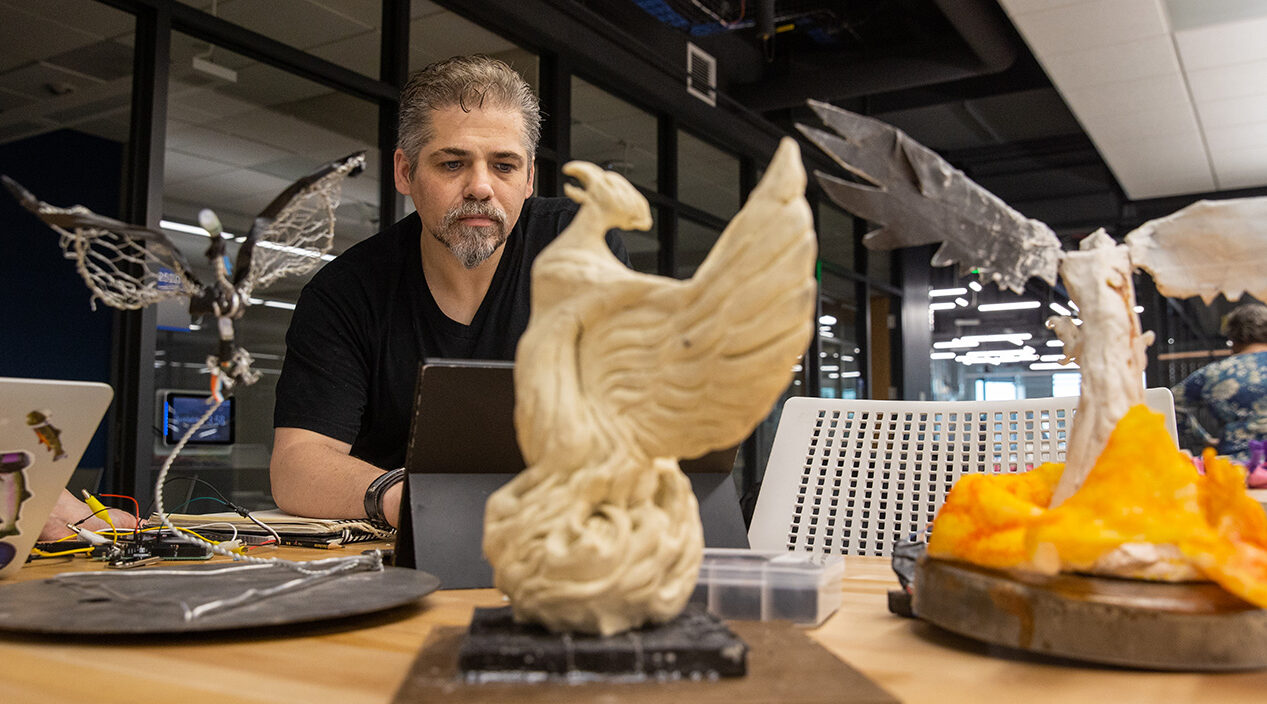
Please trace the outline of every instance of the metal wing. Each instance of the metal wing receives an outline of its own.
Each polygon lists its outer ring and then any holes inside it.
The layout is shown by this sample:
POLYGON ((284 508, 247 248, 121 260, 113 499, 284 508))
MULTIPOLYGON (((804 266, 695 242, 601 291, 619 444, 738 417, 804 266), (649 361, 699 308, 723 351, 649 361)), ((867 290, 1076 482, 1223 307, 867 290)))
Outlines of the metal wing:
POLYGON ((852 183, 821 172, 815 174, 826 193, 842 208, 882 227, 866 234, 862 242, 872 249, 889 249, 943 242, 931 261, 936 267, 958 263, 961 276, 979 268, 981 278, 1019 293, 1032 275, 1054 284, 1061 252, 1060 241, 1046 224, 1025 217, 931 151, 891 125, 813 100, 808 104, 836 134, 802 125, 797 128, 845 169, 875 185, 852 183))
POLYGON ((17 182, 6 176, 0 176, 5 186, 21 204, 59 234, 64 256, 72 261, 92 292, 94 301, 99 299, 111 307, 123 309, 138 309, 164 299, 180 296, 197 297, 205 288, 193 274, 186 259, 163 233, 96 214, 82 206, 60 208, 39 200, 17 182))
POLYGON ((322 257, 332 246, 334 230, 334 212, 339 203, 343 178, 361 173, 365 165, 365 152, 361 151, 330 163, 293 183, 280 194, 256 217, 237 254, 233 284, 245 299, 254 288, 262 288, 285 276, 305 274, 319 265, 322 257))
POLYGON ((1132 264, 1150 273, 1159 291, 1165 296, 1183 298, 1199 295, 1207 304, 1222 292, 1229 300, 1236 300, 1245 292, 1261 300, 1267 300, 1267 218, 1267 197, 1215 201, 1203 200, 1188 206, 1166 217, 1149 221, 1125 236, 1132 264))

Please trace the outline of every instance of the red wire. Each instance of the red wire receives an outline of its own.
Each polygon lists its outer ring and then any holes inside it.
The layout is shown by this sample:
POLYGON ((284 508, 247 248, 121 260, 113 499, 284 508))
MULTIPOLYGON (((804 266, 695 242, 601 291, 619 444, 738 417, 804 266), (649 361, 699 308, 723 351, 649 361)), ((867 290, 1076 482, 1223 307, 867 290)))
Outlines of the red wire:
POLYGON ((139 502, 134 497, 122 495, 110 494, 99 494, 98 497, 118 498, 130 500, 134 504, 136 521, 138 528, 140 524, 139 507, 139 502))

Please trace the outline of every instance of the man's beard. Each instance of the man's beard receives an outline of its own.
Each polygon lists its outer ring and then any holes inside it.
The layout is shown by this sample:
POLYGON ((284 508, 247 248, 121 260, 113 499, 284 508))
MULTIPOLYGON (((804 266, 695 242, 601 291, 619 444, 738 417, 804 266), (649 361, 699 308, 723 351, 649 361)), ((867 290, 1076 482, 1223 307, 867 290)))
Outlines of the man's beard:
POLYGON ((488 259, 505 241, 507 236, 505 212, 493 205, 480 201, 465 201, 446 214, 433 235, 437 240, 444 244, 465 268, 474 269, 488 259), (486 226, 472 226, 463 224, 460 219, 473 216, 483 217, 492 220, 494 224, 486 226))

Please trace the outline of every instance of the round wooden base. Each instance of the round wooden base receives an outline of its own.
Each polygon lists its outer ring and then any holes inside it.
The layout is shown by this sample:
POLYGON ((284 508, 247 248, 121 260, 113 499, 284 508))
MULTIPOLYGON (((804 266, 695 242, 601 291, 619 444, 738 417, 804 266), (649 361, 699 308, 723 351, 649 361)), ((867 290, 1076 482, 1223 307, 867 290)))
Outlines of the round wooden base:
POLYGON ((1160 670, 1205 671, 1257 669, 1267 667, 1267 612, 1230 594, 1214 583, 1168 583, 1067 574, 1050 576, 988 569, 972 565, 924 557, 917 563, 913 606, 916 616, 938 626, 973 639, 1032 652, 1097 663, 1160 670))

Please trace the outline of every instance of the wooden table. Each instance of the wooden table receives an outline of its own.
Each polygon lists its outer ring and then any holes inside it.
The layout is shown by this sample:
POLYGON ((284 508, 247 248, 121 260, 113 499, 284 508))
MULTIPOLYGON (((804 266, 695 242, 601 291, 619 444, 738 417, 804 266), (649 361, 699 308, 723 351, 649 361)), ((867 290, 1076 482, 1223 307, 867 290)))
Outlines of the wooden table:
MULTIPOLYGON (((121 638, 92 641, 0 635, 0 702, 183 702, 389 702, 430 631, 437 626, 465 625, 474 607, 502 604, 500 593, 488 590, 439 591, 422 600, 419 605, 335 627, 315 625, 261 635, 248 632, 175 638, 121 638)), ((1112 702, 1267 702, 1267 672, 1208 675, 1140 672, 1041 660, 989 648, 887 612, 886 591, 897 586, 886 559, 848 557, 842 609, 809 635, 903 700, 910 702, 1112 702)), ((96 562, 47 560, 23 567, 16 579, 40 579, 62 570, 96 568, 96 562)), ((283 547, 283 555, 297 560, 330 557, 330 551, 283 547)))

